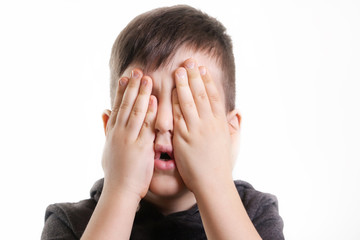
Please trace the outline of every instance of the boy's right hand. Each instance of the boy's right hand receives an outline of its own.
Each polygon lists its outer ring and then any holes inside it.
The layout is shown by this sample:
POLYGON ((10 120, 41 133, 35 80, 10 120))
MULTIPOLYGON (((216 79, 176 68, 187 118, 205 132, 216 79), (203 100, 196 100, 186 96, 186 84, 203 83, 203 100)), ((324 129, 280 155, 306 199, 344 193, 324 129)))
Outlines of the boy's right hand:
POLYGON ((126 77, 122 77, 119 81, 112 111, 105 127, 106 139, 103 155, 102 162, 104 173, 104 190, 113 192, 126 194, 126 196, 134 194, 139 200, 145 196, 148 190, 153 173, 154 159, 154 142, 155 136, 154 125, 157 109, 157 100, 155 96, 151 95, 152 87, 152 79, 147 76, 143 76, 142 70, 136 69, 132 71, 130 79, 126 77))

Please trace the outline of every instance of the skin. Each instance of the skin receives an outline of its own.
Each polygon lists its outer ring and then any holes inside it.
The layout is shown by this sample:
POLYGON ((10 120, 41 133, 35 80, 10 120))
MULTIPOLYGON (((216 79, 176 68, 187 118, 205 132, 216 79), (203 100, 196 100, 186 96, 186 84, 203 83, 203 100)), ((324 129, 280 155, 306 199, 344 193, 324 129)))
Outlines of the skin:
POLYGON ((181 48, 166 66, 145 75, 141 70, 141 66, 131 65, 120 79, 112 111, 106 110, 103 116, 106 139, 102 163, 104 171, 104 188, 96 208, 81 239, 129 239, 137 207, 142 197, 156 205, 164 215, 188 209, 197 202, 208 239, 261 239, 248 216, 232 180, 232 170, 235 160, 241 117, 237 110, 225 113, 225 100, 221 85, 222 72, 214 59, 203 53, 181 48), (160 146, 173 148, 177 168, 170 172, 154 171, 154 162, 155 150, 160 146), (198 65, 197 61, 208 68, 198 65))

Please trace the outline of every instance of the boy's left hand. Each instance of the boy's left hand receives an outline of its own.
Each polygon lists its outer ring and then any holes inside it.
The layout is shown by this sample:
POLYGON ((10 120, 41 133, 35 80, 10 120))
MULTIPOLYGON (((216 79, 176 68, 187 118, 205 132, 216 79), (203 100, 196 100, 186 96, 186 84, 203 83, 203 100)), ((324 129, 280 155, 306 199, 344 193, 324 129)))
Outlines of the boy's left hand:
POLYGON ((221 182, 232 180, 231 143, 230 131, 225 112, 225 104, 222 100, 217 87, 205 67, 198 67, 194 59, 187 59, 184 64, 185 68, 181 67, 176 70, 175 75, 176 88, 172 91, 172 98, 174 122, 174 129, 173 142, 175 159, 178 170, 184 182, 189 189, 195 193, 204 186, 211 184, 223 183, 221 182))

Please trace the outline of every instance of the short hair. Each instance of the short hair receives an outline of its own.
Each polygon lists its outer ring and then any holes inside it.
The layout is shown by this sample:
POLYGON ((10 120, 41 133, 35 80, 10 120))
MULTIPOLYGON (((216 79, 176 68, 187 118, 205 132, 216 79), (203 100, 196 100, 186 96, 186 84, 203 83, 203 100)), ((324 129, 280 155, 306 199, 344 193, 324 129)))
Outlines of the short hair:
POLYGON ((154 71, 161 67, 165 66, 181 46, 189 47, 194 50, 210 54, 217 62, 222 69, 223 75, 222 85, 224 90, 225 98, 225 106, 227 111, 232 111, 235 107, 235 64, 231 38, 226 32, 226 28, 216 19, 198 10, 186 5, 177 5, 177 6, 158 8, 142 14, 133 19, 121 32, 118 36, 113 45, 109 64, 110 68, 110 89, 111 105, 113 105, 118 80, 123 73, 130 64, 135 63, 139 64, 147 70, 154 71))

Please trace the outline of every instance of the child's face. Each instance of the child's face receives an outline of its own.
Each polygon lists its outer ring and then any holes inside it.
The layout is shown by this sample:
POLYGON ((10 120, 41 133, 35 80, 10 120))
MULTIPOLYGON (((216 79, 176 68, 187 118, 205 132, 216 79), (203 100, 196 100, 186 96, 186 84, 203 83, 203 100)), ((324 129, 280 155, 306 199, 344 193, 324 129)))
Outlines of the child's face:
MULTIPOLYGON (((147 75, 151 77, 153 81, 153 86, 152 95, 156 96, 158 103, 157 117, 156 118, 155 127, 156 135, 154 143, 155 151, 155 162, 154 173, 150 185, 150 191, 147 197, 154 198, 180 197, 184 194, 189 193, 183 182, 174 164, 172 137, 173 133, 173 116, 171 96, 173 90, 175 86, 174 77, 174 73, 177 68, 183 65, 184 61, 191 57, 197 61, 198 66, 206 66, 210 74, 217 85, 220 93, 222 102, 225 106, 225 98, 221 80, 222 78, 222 71, 214 59, 201 52, 196 52, 184 48, 180 48, 166 67, 161 67, 155 71, 151 72, 144 72, 144 75, 147 75), (158 162, 165 156, 160 154, 166 152, 168 155, 172 160, 166 162, 166 167, 163 163, 165 162, 158 162)), ((133 69, 136 68, 143 69, 142 65, 132 64, 125 70, 123 76, 130 76, 133 69)))

